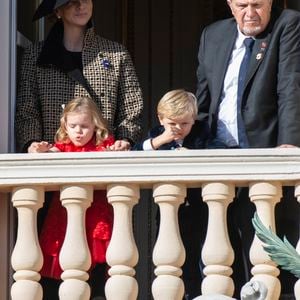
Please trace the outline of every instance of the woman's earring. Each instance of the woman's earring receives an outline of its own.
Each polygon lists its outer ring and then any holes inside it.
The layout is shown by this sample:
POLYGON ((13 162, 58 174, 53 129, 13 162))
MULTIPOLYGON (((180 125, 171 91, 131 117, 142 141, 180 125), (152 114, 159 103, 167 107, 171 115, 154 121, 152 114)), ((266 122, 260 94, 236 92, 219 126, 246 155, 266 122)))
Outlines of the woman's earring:
POLYGON ((56 16, 58 17, 56 18, 61 19, 61 16, 59 15, 56 16))

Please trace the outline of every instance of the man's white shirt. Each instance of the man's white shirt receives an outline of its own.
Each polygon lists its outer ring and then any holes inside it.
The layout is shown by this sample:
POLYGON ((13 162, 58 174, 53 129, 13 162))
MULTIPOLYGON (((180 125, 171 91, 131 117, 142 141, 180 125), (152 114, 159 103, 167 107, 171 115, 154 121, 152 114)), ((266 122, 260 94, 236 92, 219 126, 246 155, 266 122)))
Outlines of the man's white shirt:
POLYGON ((217 139, 225 143, 228 147, 237 146, 238 144, 237 113, 237 103, 238 81, 239 72, 240 66, 244 56, 246 49, 243 40, 248 37, 241 33, 238 28, 238 34, 231 56, 225 76, 222 94, 218 112, 217 131, 217 139))

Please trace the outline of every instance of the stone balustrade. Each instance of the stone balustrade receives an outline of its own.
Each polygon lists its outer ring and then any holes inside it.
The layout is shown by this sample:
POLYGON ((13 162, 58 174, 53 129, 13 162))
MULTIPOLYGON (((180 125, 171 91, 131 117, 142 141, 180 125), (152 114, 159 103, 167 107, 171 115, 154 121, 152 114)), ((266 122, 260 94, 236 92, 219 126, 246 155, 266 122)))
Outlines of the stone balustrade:
MULTIPOLYGON (((185 251, 179 234, 177 214, 179 205, 183 202, 186 195, 186 189, 192 187, 202 187, 202 199, 208 204, 209 218, 206 240, 202 249, 202 258, 205 265, 204 272, 206 276, 202 283, 202 294, 220 293, 232 297, 234 290, 234 284, 231 278, 234 253, 228 237, 226 218, 228 205, 233 201, 235 187, 245 186, 249 187, 249 198, 255 204, 256 210, 263 223, 275 230, 274 210, 282 195, 282 186, 294 186, 296 201, 300 202, 300 149, 254 149, 250 150, 205 150, 105 153, 0 154, 0 195, 11 195, 11 202, 17 213, 18 225, 14 242, 2 241, 0 253, 7 253, 6 248, 11 247, 13 251, 11 255, 11 266, 13 270, 13 284, 0 292, 0 298, 4 300, 10 289, 11 300, 41 300, 43 292, 39 283, 43 257, 39 246, 37 232, 37 210, 43 206, 45 191, 60 190, 61 203, 67 210, 68 221, 66 236, 59 258, 63 271, 59 295, 62 300, 87 300, 90 296, 90 289, 87 283, 88 271, 91 261, 85 236, 84 219, 86 209, 91 205, 94 189, 106 189, 109 203, 114 207, 114 224, 112 237, 107 253, 107 261, 110 267, 105 290, 107 300, 133 300, 138 298, 139 284, 135 276, 135 270, 139 257, 139 251, 136 245, 132 225, 132 209, 140 200, 140 189, 152 189, 153 201, 158 204, 160 212, 160 226, 153 252, 153 259, 155 279, 152 284, 152 295, 155 300, 181 300, 184 293, 181 268, 185 259, 185 251)), ((281 286, 278 276, 280 271, 263 250, 261 242, 255 237, 249 255, 253 266, 252 271, 253 279, 263 281, 269 289, 267 300, 279 299, 281 286)), ((7 281, 5 272, 8 268, 0 264, 0 281, 7 281)), ((295 298, 300 300, 300 280, 295 284, 295 298)), ((7 207, 2 200, 0 208, 7 207)), ((297 248, 300 253, 300 241, 297 248)))

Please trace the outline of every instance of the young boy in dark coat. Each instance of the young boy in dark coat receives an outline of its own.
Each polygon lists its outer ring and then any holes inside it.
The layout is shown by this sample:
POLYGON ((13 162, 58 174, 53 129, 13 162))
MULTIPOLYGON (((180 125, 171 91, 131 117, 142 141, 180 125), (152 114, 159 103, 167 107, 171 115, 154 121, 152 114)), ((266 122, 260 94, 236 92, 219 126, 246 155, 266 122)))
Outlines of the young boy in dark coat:
MULTIPOLYGON (((202 123, 196 120, 198 110, 195 96, 191 93, 180 89, 170 91, 163 96, 159 102, 157 108, 157 113, 160 124, 149 131, 148 137, 135 145, 132 150, 142 150, 146 151, 159 150, 205 149, 208 135, 208 128, 205 123, 202 123)), ((200 262, 201 249, 206 234, 207 222, 207 207, 201 198, 201 188, 195 189, 188 189, 185 203, 180 206, 178 214, 179 225, 181 236, 186 252, 186 260, 183 266, 183 279, 185 286, 185 299, 192 299, 200 294, 202 273, 200 262)))
POLYGON ((163 96, 159 102, 157 108, 157 113, 160 124, 149 131, 148 137, 134 146, 132 150, 171 150, 184 148, 189 149, 198 149, 205 148, 207 133, 207 128, 205 124, 196 120, 197 116, 197 106, 195 97, 192 93, 179 89, 170 91, 163 96))

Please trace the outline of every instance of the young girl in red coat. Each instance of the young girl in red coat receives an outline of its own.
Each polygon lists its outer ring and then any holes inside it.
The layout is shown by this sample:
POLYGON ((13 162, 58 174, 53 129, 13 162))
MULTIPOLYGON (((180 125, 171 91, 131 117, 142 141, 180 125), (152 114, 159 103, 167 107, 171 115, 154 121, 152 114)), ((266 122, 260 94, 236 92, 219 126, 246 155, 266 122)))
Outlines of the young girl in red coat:
MULTIPOLYGON (((55 141, 54 146, 48 143, 43 141, 35 145, 35 152, 75 152, 98 151, 106 151, 115 150, 115 140, 109 133, 106 126, 106 123, 97 106, 90 98, 84 97, 74 99, 68 103, 64 109, 60 122, 60 127, 55 136, 55 141)), ((40 233, 40 244, 44 257, 44 264, 40 273, 44 277, 59 279, 62 272, 59 262, 59 253, 63 243, 65 235, 67 222, 67 217, 66 210, 61 204, 58 192, 55 192, 51 201, 50 206, 40 233)), ((87 210, 86 215, 86 232, 88 245, 91 253, 92 263, 91 269, 98 264, 102 264, 106 262, 105 255, 112 234, 113 214, 112 207, 107 201, 106 196, 106 192, 102 190, 98 190, 94 192, 94 199, 91 205, 87 210)))

